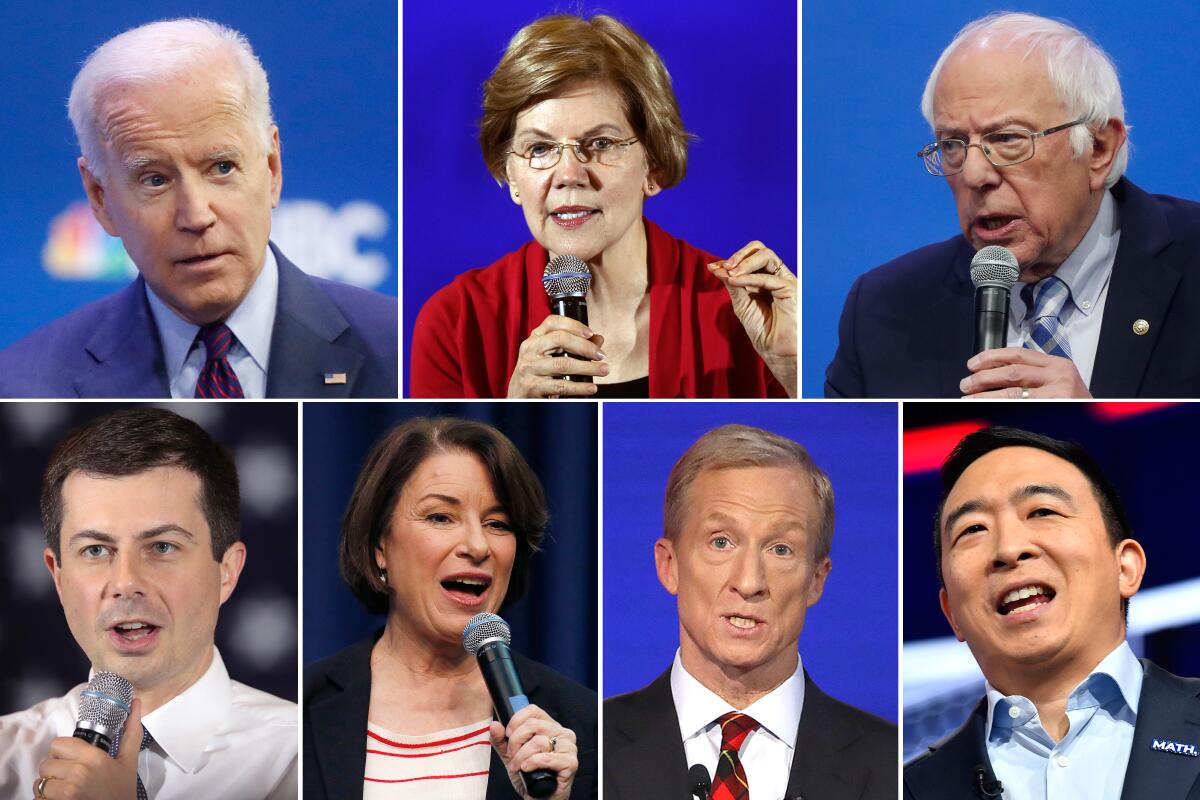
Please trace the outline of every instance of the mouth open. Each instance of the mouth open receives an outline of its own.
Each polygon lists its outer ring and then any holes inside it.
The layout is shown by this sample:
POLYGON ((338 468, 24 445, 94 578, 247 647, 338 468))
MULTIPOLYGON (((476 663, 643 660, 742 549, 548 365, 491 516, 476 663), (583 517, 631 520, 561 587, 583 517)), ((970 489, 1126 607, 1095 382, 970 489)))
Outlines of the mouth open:
POLYGON ((157 641, 157 636, 161 628, 156 625, 142 621, 128 621, 115 624, 108 629, 110 641, 115 650, 120 653, 134 655, 147 652, 153 649, 157 641))
POLYGON ((581 206, 564 206, 553 211, 550 216, 560 227, 571 229, 580 227, 594 217, 601 213, 598 209, 581 206))
POLYGON ((733 614, 722 615, 723 617, 730 626, 739 631, 751 632, 756 630, 764 624, 760 619, 733 614))
POLYGON ((1002 239, 1014 233, 1016 229, 1016 225, 1020 218, 1012 215, 994 214, 985 214, 976 217, 972 226, 976 234, 985 240, 1002 239))
POLYGON ((492 578, 485 576, 464 576, 460 575, 451 577, 441 581, 442 588, 454 601, 464 606, 473 607, 481 605, 492 583, 492 578))
POLYGON ((1055 590, 1036 584, 1031 584, 1027 586, 1012 590, 1005 594, 996 608, 997 612, 1003 616, 1026 613, 1052 602, 1056 595, 1055 590))

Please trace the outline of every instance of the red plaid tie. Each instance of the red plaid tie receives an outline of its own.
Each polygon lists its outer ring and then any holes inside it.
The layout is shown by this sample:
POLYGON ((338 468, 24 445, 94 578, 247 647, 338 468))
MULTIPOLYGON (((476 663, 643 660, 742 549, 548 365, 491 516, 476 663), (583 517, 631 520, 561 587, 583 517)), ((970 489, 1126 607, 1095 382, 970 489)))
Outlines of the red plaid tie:
POLYGON ((739 712, 730 712, 718 718, 722 733, 721 751, 713 782, 711 800, 749 800, 750 796, 748 780, 738 754, 749 733, 758 728, 760 724, 752 718, 739 712))
POLYGON ((243 390, 237 377, 230 365, 227 357, 228 351, 235 340, 231 331, 223 322, 202 326, 198 334, 205 346, 206 360, 198 378, 194 398, 244 398, 243 390))

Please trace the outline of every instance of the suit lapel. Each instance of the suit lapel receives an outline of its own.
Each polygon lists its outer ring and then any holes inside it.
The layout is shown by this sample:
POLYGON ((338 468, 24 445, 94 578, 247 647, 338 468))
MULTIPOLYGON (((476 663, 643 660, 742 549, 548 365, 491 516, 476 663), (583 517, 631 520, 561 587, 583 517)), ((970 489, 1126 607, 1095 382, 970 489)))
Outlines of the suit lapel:
POLYGON ((1122 792, 1121 800, 1157 800, 1161 798, 1175 798, 1193 800, 1200 798, 1200 758, 1152 749, 1155 740, 1193 745, 1200 749, 1200 680, 1178 678, 1143 658, 1145 673, 1138 707, 1137 720, 1122 792))
POLYGON ((670 668, 663 674, 643 691, 643 702, 627 719, 619 720, 606 719, 605 724, 613 726, 626 743, 612 752, 605 752, 606 764, 620 764, 620 769, 605 769, 606 796, 609 796, 608 784, 615 790, 611 796, 631 800, 643 798, 662 798, 666 800, 682 800, 691 796, 688 784, 688 765, 679 729, 678 718, 670 688, 670 668))
POLYGON ((349 323, 337 307, 312 280, 286 258, 272 243, 279 269, 279 292, 271 342, 267 386, 267 397, 344 398, 352 395, 355 384, 359 381, 364 357, 352 349, 337 343, 338 338, 350 328, 349 323))
POLYGON ((158 335, 146 297, 144 280, 140 276, 118 294, 110 310, 100 322, 84 347, 94 362, 92 368, 74 377, 74 386, 78 397, 170 397, 170 392, 158 335))
POLYGON ((1121 204, 1121 237, 1110 280, 1090 390, 1093 395, 1105 397, 1135 397, 1139 392, 1144 375, 1180 279, 1180 260, 1191 254, 1169 249, 1172 237, 1166 217, 1148 195, 1123 179, 1112 191, 1121 204), (1134 331, 1134 323, 1140 320, 1149 325, 1141 336, 1134 331))
POLYGON ((788 797, 822 798, 833 797, 855 800, 862 795, 866 776, 854 756, 852 745, 860 735, 837 714, 828 696, 818 689, 806 672, 804 699, 786 795, 788 797))
POLYGON ((313 742, 318 764, 305 765, 305 769, 318 769, 323 779, 326 796, 332 798, 362 797, 365 768, 366 723, 370 702, 370 654, 375 640, 374 636, 353 649, 329 676, 330 684, 339 691, 307 705, 307 714, 312 720, 311 730, 323 731, 313 742))
POLYGON ((963 725, 946 739, 930 747, 930 753, 906 766, 904 770, 905 797, 914 800, 980 800, 984 797, 980 791, 977 769, 982 766, 990 777, 993 773, 986 749, 985 732, 987 707, 986 698, 979 703, 963 725))

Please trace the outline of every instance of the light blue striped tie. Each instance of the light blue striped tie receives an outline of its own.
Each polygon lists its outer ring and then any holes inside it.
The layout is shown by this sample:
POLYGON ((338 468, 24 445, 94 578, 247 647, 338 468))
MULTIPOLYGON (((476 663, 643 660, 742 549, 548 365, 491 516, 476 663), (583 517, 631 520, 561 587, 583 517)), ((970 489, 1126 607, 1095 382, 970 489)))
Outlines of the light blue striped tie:
POLYGON ((1066 330, 1062 325, 1059 316, 1070 295, 1069 287, 1059 278, 1052 275, 1033 285, 1026 284, 1022 290, 1022 297, 1027 307, 1033 310, 1027 313, 1027 319, 1031 320, 1029 336, 1024 343, 1024 347, 1051 355, 1072 358, 1066 330))

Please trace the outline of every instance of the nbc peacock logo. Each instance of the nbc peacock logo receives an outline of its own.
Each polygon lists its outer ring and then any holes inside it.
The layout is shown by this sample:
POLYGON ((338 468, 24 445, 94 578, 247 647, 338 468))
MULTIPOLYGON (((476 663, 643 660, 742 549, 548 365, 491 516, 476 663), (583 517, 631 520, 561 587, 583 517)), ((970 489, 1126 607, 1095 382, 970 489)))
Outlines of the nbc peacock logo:
POLYGON ((120 239, 108 235, 95 219, 87 203, 75 201, 51 221, 47 240, 42 251, 43 267, 48 274, 61 280, 85 280, 125 282, 137 274, 136 268, 125 251, 120 239))

